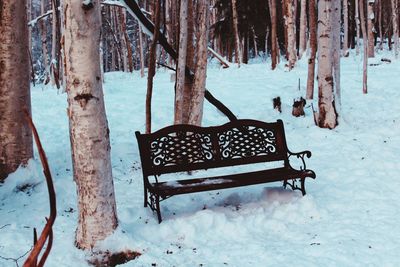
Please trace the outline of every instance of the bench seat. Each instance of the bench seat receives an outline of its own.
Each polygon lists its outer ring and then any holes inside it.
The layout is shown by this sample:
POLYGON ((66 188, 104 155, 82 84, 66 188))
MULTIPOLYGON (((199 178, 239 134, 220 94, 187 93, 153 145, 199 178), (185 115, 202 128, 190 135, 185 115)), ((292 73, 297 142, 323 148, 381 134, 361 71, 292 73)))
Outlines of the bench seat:
POLYGON ((315 179, 316 176, 313 170, 308 170, 302 171, 286 168, 278 168, 251 172, 204 178, 200 178, 153 183, 150 184, 149 191, 153 192, 159 195, 163 198, 168 198, 168 196, 206 191, 237 187, 278 181, 309 177, 315 179))

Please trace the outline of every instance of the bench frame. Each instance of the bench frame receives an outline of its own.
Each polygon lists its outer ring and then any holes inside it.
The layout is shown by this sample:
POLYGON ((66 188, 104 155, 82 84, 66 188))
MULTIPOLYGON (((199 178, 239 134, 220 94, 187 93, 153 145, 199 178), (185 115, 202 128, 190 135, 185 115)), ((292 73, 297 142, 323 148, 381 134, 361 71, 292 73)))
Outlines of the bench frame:
POLYGON ((271 123, 254 120, 236 120, 220 126, 206 127, 201 127, 190 125, 174 125, 166 127, 150 134, 135 133, 138 142, 142 166, 144 190, 144 207, 149 206, 157 215, 159 224, 162 220, 160 206, 160 202, 176 195, 264 183, 282 181, 285 188, 289 186, 294 190, 300 190, 305 196, 305 178, 309 177, 315 179, 316 175, 313 171, 306 168, 305 157, 310 158, 312 153, 308 150, 297 153, 290 152, 287 147, 283 124, 281 120, 271 123), (258 171, 222 176, 164 182, 159 181, 159 177, 163 174, 183 172, 256 163, 274 162, 275 161, 283 161, 283 167, 258 171), (289 164, 292 157, 299 158, 301 165, 299 169, 295 169, 289 164), (149 179, 150 175, 156 179, 153 184, 149 179))

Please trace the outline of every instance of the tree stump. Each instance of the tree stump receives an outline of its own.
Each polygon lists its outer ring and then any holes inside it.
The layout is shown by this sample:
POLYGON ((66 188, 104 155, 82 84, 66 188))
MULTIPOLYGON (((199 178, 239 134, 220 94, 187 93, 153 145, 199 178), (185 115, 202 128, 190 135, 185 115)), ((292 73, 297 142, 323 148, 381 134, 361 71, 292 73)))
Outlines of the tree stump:
POLYGON ((279 113, 283 112, 281 110, 281 101, 279 96, 275 98, 273 98, 273 108, 279 112, 279 113))
POLYGON ((293 109, 292 110, 292 115, 296 117, 305 116, 304 109, 305 103, 306 105, 306 100, 304 98, 300 97, 300 99, 294 99, 293 109))

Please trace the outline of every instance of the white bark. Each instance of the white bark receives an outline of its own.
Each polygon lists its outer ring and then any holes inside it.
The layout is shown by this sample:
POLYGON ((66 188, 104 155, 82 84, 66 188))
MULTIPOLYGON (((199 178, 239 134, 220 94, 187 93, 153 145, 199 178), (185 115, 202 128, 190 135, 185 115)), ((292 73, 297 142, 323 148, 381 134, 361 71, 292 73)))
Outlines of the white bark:
POLYGON ((233 25, 235 41, 235 56, 236 62, 239 66, 240 68, 240 64, 242 63, 242 53, 240 45, 240 40, 239 36, 238 23, 237 4, 236 0, 231 0, 232 10, 233 25))
POLYGON ((306 50, 307 42, 306 31, 307 27, 307 23, 306 4, 306 0, 301 0, 300 20, 299 45, 299 59, 301 59, 302 58, 303 54, 306 50))
POLYGON ((392 20, 393 30, 394 48, 394 52, 396 59, 398 58, 399 50, 399 34, 398 15, 398 0, 391 0, 392 12, 392 20))
POLYGON ((28 37, 26 6, 26 1, 2 1, 0 5, 0 182, 7 177, 8 174, 15 171, 20 164, 25 164, 29 159, 33 157, 32 136, 31 132, 25 120, 23 111, 24 107, 29 113, 31 109, 29 73, 30 67, 28 49, 29 42, 28 37))
POLYGON ((68 94, 68 113, 70 125, 70 135, 74 174, 74 179, 77 185, 79 217, 78 227, 76 233, 76 245, 83 249, 92 249, 97 242, 104 239, 113 232, 117 225, 116 206, 111 166, 109 132, 104 103, 101 78, 99 48, 101 22, 100 17, 100 0, 95 0, 86 5, 80 1, 70 0, 64 0, 64 7, 65 16, 64 21, 66 30, 64 35, 65 47, 64 51, 66 72, 67 77, 66 90, 68 94))
POLYGON ((175 108, 174 123, 178 124, 182 123, 183 118, 184 104, 184 94, 185 74, 186 58, 187 54, 188 32, 188 0, 181 0, 180 11, 180 28, 179 39, 178 62, 176 74, 177 76, 176 80, 175 101, 175 108))
POLYGON ((359 46, 360 34, 360 24, 359 13, 358 0, 355 0, 355 11, 356 29, 356 55, 359 55, 360 45, 359 46))
POLYGON ((343 16, 344 22, 343 20, 344 33, 343 50, 343 54, 346 58, 349 54, 349 49, 348 44, 349 46, 349 40, 348 35, 349 35, 348 31, 349 27, 348 18, 348 0, 343 0, 343 16))
POLYGON ((374 10, 375 0, 368 0, 368 7, 367 11, 368 17, 368 56, 369 58, 373 58, 375 56, 374 53, 374 30, 375 32, 374 25, 374 10))
POLYGON ((207 54, 208 32, 208 14, 209 0, 198 0, 197 13, 198 19, 197 23, 198 27, 197 31, 198 31, 196 50, 197 54, 197 58, 194 81, 190 106, 189 124, 201 126, 201 120, 202 122, 204 97, 206 81, 207 63, 207 54))
POLYGON ((285 0, 285 28, 287 32, 286 34, 287 38, 287 45, 286 50, 287 48, 288 69, 291 70, 295 66, 297 58, 296 53, 296 32, 295 11, 295 1, 297 0, 285 0))
POLYGON ((337 124, 337 116, 334 103, 334 88, 333 84, 334 80, 333 73, 333 60, 332 53, 333 49, 332 34, 332 14, 333 10, 331 0, 319 0, 318 5, 318 79, 319 101, 319 116, 318 123, 320 127, 334 129, 337 124))
POLYGON ((364 12, 364 0, 359 0, 359 7, 361 27, 362 32, 363 36, 363 63, 363 93, 366 94, 368 90, 367 89, 367 77, 368 57, 368 33, 367 33, 365 17, 364 12))

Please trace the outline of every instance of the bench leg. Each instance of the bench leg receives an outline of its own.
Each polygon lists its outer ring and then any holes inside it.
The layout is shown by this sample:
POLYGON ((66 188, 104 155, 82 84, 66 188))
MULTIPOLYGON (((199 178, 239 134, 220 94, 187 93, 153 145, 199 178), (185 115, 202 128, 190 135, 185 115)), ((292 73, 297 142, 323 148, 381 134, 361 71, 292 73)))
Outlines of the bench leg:
POLYGON ((305 183, 305 178, 302 178, 301 181, 301 189, 303 197, 305 194, 306 196, 305 183))
POLYGON ((144 185, 144 207, 147 207, 148 203, 148 191, 146 185, 144 185))
POLYGON ((156 198, 155 202, 156 201, 155 205, 156 203, 156 210, 159 223, 161 223, 162 219, 161 217, 160 204, 160 198, 157 194, 156 198))
POLYGON ((306 195, 305 184, 305 178, 299 178, 300 180, 300 187, 297 185, 297 181, 298 180, 294 179, 290 182, 289 183, 286 179, 285 181, 284 179, 283 186, 286 190, 287 185, 289 185, 292 190, 299 190, 301 191, 303 196, 306 195))

